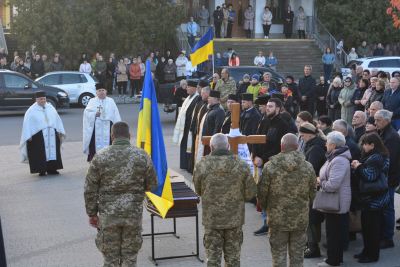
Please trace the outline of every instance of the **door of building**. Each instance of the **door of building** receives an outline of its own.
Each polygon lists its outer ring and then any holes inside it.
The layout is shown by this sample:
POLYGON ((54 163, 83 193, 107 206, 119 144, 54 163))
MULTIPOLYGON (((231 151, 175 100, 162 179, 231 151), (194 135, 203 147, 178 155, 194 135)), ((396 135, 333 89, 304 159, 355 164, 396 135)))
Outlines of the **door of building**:
POLYGON ((247 8, 249 4, 249 0, 228 0, 224 2, 228 5, 232 4, 234 11, 235 9, 235 14, 234 23, 232 31, 232 36, 233 38, 238 37, 246 37, 246 32, 243 28, 244 22, 244 13, 247 8))

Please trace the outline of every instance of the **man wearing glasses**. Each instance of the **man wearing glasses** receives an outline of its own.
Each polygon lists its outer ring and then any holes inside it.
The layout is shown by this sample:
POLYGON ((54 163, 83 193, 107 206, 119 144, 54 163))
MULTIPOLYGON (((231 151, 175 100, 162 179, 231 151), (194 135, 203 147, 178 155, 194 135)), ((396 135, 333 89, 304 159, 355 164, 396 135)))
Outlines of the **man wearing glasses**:
POLYGON ((214 73, 212 77, 212 82, 210 83, 212 91, 213 90, 215 90, 215 87, 217 83, 220 78, 218 74, 216 73, 214 73))

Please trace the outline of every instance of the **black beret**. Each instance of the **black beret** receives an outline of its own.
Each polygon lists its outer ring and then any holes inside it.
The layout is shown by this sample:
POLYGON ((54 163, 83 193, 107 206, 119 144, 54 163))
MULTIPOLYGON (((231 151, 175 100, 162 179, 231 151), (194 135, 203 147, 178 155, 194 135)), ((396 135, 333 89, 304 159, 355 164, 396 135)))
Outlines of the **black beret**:
POLYGON ((199 80, 199 81, 198 85, 203 88, 209 86, 210 85, 208 81, 207 83, 207 81, 203 79, 204 80, 199 80))
POLYGON ((107 86, 103 83, 97 83, 96 86, 96 90, 103 89, 107 88, 105 87, 107 86))
POLYGON ((220 91, 215 90, 211 90, 209 96, 209 97, 220 98, 220 91))
POLYGON ((265 94, 258 97, 258 104, 261 105, 265 105, 269 102, 268 101, 271 97, 271 95, 267 94, 265 94))
POLYGON ((374 117, 370 116, 369 116, 366 122, 370 124, 371 124, 375 125, 375 121, 374 117))
POLYGON ((187 86, 193 87, 197 87, 197 83, 198 84, 196 81, 192 80, 187 80, 187 86))
POLYGON ((272 94, 272 98, 276 98, 281 100, 283 103, 284 99, 284 95, 283 93, 275 92, 273 93, 272 94))
POLYGON ((255 96, 251 93, 243 93, 242 96, 242 100, 249 101, 253 101, 254 97, 255 96))
POLYGON ((38 98, 42 97, 46 97, 46 92, 44 91, 38 91, 35 93, 35 97, 38 98))
POLYGON ((228 100, 232 100, 238 102, 239 104, 240 100, 239 96, 235 95, 237 94, 229 94, 228 96, 228 100))

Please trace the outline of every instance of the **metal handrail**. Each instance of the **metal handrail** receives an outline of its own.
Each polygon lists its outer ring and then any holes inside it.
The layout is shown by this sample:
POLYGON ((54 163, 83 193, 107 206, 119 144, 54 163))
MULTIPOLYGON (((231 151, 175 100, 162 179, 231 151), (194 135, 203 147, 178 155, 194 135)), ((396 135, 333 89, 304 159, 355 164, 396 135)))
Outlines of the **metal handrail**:
POLYGON ((8 51, 6 42, 4 33, 3 28, 3 26, 1 20, 0 21, 0 47, 5 49, 5 53, 8 54, 8 51))
POLYGON ((188 42, 187 38, 180 27, 177 27, 176 29, 176 33, 174 37, 174 40, 179 49, 179 51, 185 50, 186 52, 186 54, 190 54, 190 53, 192 50, 188 42))
POLYGON ((347 54, 339 44, 339 43, 325 27, 316 16, 312 17, 308 17, 308 25, 307 30, 315 36, 313 37, 317 39, 324 44, 325 48, 330 47, 332 52, 335 56, 335 64, 341 69, 346 65, 348 61, 347 54))

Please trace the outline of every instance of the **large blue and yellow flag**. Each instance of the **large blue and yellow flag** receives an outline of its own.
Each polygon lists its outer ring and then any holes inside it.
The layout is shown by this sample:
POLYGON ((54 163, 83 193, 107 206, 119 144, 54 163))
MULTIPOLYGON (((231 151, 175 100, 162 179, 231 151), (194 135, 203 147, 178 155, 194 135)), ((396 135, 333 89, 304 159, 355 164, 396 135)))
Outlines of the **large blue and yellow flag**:
POLYGON ((158 210, 164 219, 169 209, 174 205, 170 178, 167 164, 165 148, 161 124, 157 102, 156 94, 150 67, 150 61, 146 61, 146 73, 143 87, 138 124, 137 141, 137 146, 143 148, 151 157, 158 176, 159 183, 157 189, 151 192, 146 192, 147 195, 158 210))
POLYGON ((192 50, 190 54, 190 57, 192 62, 192 66, 195 66, 207 60, 208 60, 208 56, 214 54, 213 47, 213 27, 211 27, 207 33, 200 39, 192 50))

